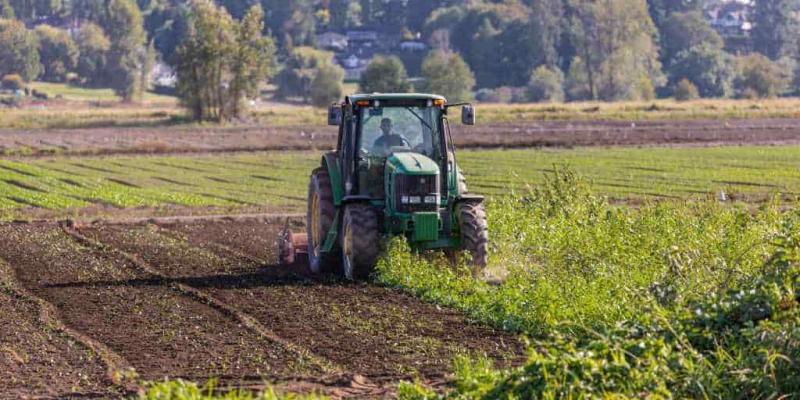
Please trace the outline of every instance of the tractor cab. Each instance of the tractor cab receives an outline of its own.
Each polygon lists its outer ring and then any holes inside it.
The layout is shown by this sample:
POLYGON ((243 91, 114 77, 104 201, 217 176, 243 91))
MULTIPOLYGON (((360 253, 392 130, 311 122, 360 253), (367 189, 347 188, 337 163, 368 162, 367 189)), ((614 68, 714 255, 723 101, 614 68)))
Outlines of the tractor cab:
MULTIPOLYGON (((465 181, 458 168, 447 119, 448 105, 444 97, 426 94, 369 94, 347 96, 343 102, 332 105, 328 111, 328 123, 339 128, 337 150, 323 154, 320 167, 313 171, 309 187, 307 223, 307 249, 311 271, 334 270, 341 264, 344 275, 350 279, 367 275, 377 261, 381 238, 390 235, 405 235, 413 249, 420 249, 468 250, 477 266, 484 266, 486 262, 487 230, 481 197, 467 193, 465 181)), ((472 105, 462 104, 462 124, 473 125, 476 119, 472 105)), ((290 254, 284 248, 280 254, 290 254)))

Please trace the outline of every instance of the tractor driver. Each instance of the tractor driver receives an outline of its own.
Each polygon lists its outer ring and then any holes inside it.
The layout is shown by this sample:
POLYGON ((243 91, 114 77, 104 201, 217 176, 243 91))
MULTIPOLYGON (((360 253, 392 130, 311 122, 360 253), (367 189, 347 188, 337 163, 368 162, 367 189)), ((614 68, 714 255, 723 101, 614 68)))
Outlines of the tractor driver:
POLYGON ((375 152, 386 154, 391 147, 405 147, 409 145, 408 140, 401 135, 392 133, 392 120, 389 118, 383 118, 381 122, 380 128, 382 132, 382 135, 376 139, 373 145, 373 148, 375 152))

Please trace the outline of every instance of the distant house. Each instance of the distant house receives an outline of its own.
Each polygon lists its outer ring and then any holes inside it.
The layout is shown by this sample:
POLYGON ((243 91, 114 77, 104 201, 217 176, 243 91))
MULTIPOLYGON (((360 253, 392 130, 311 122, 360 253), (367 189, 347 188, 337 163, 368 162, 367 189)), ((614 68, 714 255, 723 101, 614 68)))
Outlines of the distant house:
POLYGON ((400 49, 404 51, 423 51, 427 50, 428 46, 424 42, 416 40, 411 40, 405 41, 400 42, 400 49))
POLYGON ((704 6, 704 17, 713 28, 722 36, 725 41, 726 50, 734 54, 750 53, 753 49, 751 34, 753 26, 751 18, 753 0, 711 0, 704 6))
POLYGON ((322 34, 316 36, 317 46, 320 48, 336 52, 342 52, 347 50, 348 46, 348 39, 345 35, 334 32, 326 32, 322 34))
POLYGON ((341 65, 345 72, 345 77, 343 78, 347 81, 356 81, 360 80, 362 74, 371 60, 371 58, 361 58, 354 54, 350 54, 337 59, 337 63, 341 65))
POLYGON ((709 24, 725 38, 748 37, 752 28, 752 23, 750 19, 750 14, 751 8, 750 1, 744 0, 717 0, 709 3, 705 8, 705 17, 709 24))
POLYGON ((346 36, 349 43, 358 42, 367 43, 374 42, 378 40, 378 34, 376 31, 368 30, 351 30, 346 32, 346 36))
POLYGON ((150 79, 152 84, 156 86, 169 87, 175 87, 177 83, 177 77, 174 69, 165 63, 162 62, 158 62, 152 67, 150 79))

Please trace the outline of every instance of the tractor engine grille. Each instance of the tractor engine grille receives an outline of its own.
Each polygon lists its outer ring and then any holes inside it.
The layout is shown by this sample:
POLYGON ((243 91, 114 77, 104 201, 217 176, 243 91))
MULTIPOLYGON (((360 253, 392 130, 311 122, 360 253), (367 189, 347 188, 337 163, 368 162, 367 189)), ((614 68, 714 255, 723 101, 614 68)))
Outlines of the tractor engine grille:
POLYGON ((426 175, 422 176, 416 175, 407 175, 399 174, 395 176, 395 203, 399 212, 407 213, 425 211, 438 211, 438 204, 425 203, 425 196, 439 195, 439 179, 438 175, 426 175), (416 204, 403 204, 402 198, 406 196, 409 197, 420 197, 420 203, 416 204))

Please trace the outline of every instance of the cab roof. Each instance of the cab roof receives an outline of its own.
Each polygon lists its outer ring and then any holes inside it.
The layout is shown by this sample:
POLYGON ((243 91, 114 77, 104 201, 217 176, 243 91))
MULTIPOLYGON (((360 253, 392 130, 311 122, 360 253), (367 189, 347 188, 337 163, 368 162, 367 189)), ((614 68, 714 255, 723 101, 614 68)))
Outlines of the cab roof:
POLYGON ((353 103, 364 100, 370 101, 375 100, 383 101, 402 100, 447 100, 442 96, 433 94, 413 93, 374 93, 370 94, 353 94, 346 97, 345 102, 353 103))

